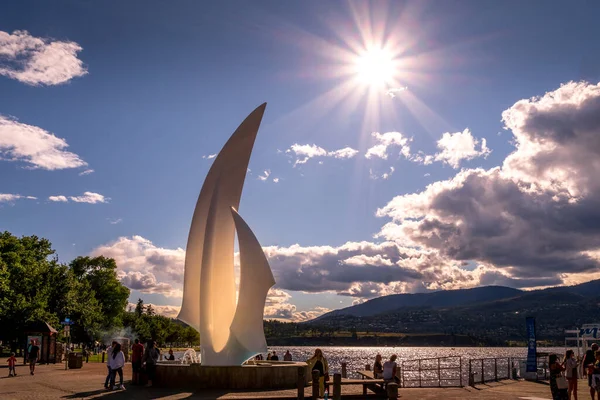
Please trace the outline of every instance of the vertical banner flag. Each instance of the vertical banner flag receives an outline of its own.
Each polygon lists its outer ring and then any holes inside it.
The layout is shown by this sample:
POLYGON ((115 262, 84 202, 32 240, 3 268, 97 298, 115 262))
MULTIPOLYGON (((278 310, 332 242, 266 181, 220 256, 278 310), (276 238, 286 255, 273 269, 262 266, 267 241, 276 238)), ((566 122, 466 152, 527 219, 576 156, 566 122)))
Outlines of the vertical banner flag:
POLYGON ((527 331, 528 349, 527 361, 526 368, 526 372, 537 372, 536 343, 535 322, 535 318, 531 317, 527 317, 526 320, 527 331))

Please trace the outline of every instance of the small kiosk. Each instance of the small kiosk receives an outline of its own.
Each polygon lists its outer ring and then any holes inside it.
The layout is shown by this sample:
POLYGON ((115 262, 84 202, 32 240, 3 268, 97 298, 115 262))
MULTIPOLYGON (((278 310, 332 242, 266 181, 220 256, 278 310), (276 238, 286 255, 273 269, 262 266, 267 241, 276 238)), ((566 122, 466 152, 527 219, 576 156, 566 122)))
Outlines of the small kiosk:
POLYGON ((44 321, 37 321, 32 323, 25 327, 24 333, 27 339, 25 345, 25 352, 24 363, 27 363, 29 348, 32 340, 40 348, 39 363, 56 363, 56 348, 57 330, 44 321))

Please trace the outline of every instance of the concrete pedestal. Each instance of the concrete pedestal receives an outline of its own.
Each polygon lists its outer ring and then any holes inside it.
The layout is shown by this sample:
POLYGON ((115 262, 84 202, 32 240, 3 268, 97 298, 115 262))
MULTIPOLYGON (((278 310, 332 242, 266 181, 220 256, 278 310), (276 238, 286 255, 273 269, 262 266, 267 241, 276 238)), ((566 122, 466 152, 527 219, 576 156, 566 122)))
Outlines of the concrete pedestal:
POLYGON ((291 389, 298 387, 299 368, 303 370, 303 376, 307 386, 310 374, 307 363, 302 362, 264 362, 257 365, 227 366, 203 366, 199 364, 182 365, 170 364, 157 364, 155 384, 161 387, 172 387, 194 389, 291 389))

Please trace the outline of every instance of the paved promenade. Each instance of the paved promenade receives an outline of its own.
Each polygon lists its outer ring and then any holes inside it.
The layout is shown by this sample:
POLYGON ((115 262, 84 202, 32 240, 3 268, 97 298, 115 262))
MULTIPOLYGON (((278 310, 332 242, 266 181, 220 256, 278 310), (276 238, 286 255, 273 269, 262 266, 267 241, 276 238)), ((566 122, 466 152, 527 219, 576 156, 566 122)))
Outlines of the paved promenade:
MULTIPOLYGON (((197 393, 168 389, 138 387, 127 384, 131 376, 131 366, 126 364, 125 371, 126 390, 109 392, 103 388, 106 371, 105 364, 89 363, 79 369, 64 371, 64 365, 41 365, 36 368, 36 374, 31 377, 27 366, 18 365, 17 370, 18 377, 7 378, 8 368, 0 368, 0 399, 5 400, 87 399, 102 398, 107 400, 144 399, 194 399, 199 400, 218 399, 222 400, 296 398, 296 390, 273 391, 246 393, 226 391, 202 391, 197 393)), ((493 400, 534 400, 551 399, 549 386, 540 383, 506 381, 472 388, 462 388, 400 389, 401 400, 413 399, 450 400, 484 399, 493 400)), ((581 379, 579 397, 586 400, 589 396, 585 382, 581 379)), ((356 387, 350 390, 345 385, 343 394, 360 394, 360 389, 356 387)), ((308 397, 311 388, 306 388, 305 393, 308 397)))

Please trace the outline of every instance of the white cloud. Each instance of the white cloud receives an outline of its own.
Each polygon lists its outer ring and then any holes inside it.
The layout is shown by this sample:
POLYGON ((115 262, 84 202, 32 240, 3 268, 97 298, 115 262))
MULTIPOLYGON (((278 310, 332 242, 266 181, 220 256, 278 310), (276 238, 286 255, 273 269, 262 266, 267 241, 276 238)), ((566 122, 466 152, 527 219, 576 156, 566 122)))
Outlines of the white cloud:
POLYGON ((132 271, 126 272, 119 269, 117 275, 121 282, 127 287, 133 290, 137 290, 143 293, 152 293, 161 294, 167 297, 173 297, 182 298, 182 291, 179 289, 175 290, 171 284, 157 281, 155 275, 151 272, 146 272, 132 271))
POLYGON ((17 194, 6 194, 0 193, 0 203, 4 202, 8 203, 12 203, 16 200, 22 199, 37 200, 37 197, 31 196, 25 196, 17 194))
POLYGON ((69 42, 31 36, 27 31, 15 31, 11 34, 0 30, 0 74, 30 85, 56 85, 68 82, 72 79, 87 74, 87 71, 81 60, 77 58, 77 54, 82 50, 81 46, 74 42, 69 42))
POLYGON ((317 157, 332 157, 338 159, 347 159, 352 158, 358 154, 358 151, 350 147, 345 147, 337 150, 329 151, 325 150, 325 149, 314 144, 310 145, 310 144, 301 145, 296 143, 284 152, 288 154, 293 153, 296 157, 294 165, 306 163, 309 159, 317 157))
POLYGON ((484 138, 480 141, 473 137, 469 129, 466 129, 462 132, 449 133, 449 132, 444 133, 437 143, 437 147, 441 150, 435 156, 435 160, 447 163, 455 169, 459 168, 460 164, 462 160, 470 160, 477 157, 487 157, 491 151, 486 145, 486 139, 484 138), (476 148, 481 142, 479 149, 476 148))
POLYGON ((400 154, 406 158, 410 158, 410 145, 411 139, 406 137, 400 132, 387 132, 382 134, 378 132, 373 132, 372 135, 374 137, 377 144, 368 149, 365 156, 368 159, 377 157, 386 160, 389 154, 387 150, 391 147, 400 147, 400 154))
POLYGON ((392 98, 396 97, 398 93, 408 90, 408 88, 406 87, 401 87, 397 88, 389 88, 386 92, 386 94, 392 98))
POLYGON ((269 177, 271 173, 271 171, 269 170, 264 170, 263 173, 263 175, 259 175, 258 178, 258 179, 262 181, 266 181, 269 177))
POLYGON ((49 201, 56 202, 68 202, 68 200, 66 196, 62 195, 57 195, 59 196, 49 196, 48 199, 49 201))
POLYGON ((346 147, 341 149, 329 152, 328 153, 327 155, 335 158, 342 159, 352 158, 358 154, 358 150, 353 149, 349 147, 346 147))
POLYGON ((63 139, 57 137, 41 128, 34 126, 21 123, 16 120, 5 117, 0 115, 0 159, 5 159, 11 161, 20 161, 30 164, 32 168, 37 168, 49 170, 57 170, 71 168, 75 168, 87 166, 86 162, 79 158, 77 154, 67 151, 68 143, 63 139))
POLYGON ((80 176, 88 175, 94 172, 96 172, 92 169, 87 169, 83 171, 78 174, 80 176))
POLYGON ((593 256, 600 251, 600 230, 597 223, 600 217, 600 184, 597 178, 600 168, 600 86, 583 82, 570 82, 542 96, 521 100, 502 113, 505 126, 514 136, 516 150, 505 158, 502 166, 490 169, 467 169, 448 180, 431 183, 421 192, 399 195, 378 211, 379 215, 393 219, 383 226, 378 236, 401 244, 439 252, 441 256, 458 261, 473 261, 497 269, 482 275, 482 279, 522 287, 535 287, 553 285, 576 280, 586 275, 591 278, 600 268, 600 258, 593 256))
POLYGON ((212 159, 216 157, 217 156, 216 152, 215 154, 205 155, 202 156, 203 159, 212 159))
POLYGON ((104 203, 108 202, 110 199, 98 193, 90 192, 83 192, 85 193, 81 196, 71 196, 68 198, 72 201, 79 203, 90 203, 88 204, 104 203))
POLYGON ((115 219, 108 219, 109 223, 113 225, 115 225, 121 223, 123 221, 122 218, 119 218, 115 219))
POLYGON ((279 183, 280 179, 278 178, 273 178, 273 182, 275 183, 279 183))
POLYGON ((395 171, 395 169, 392 165, 389 170, 389 171, 382 173, 384 174, 379 175, 373 172, 373 169, 369 169, 369 174, 370 178, 375 180, 380 179, 382 179, 387 180, 395 171))

